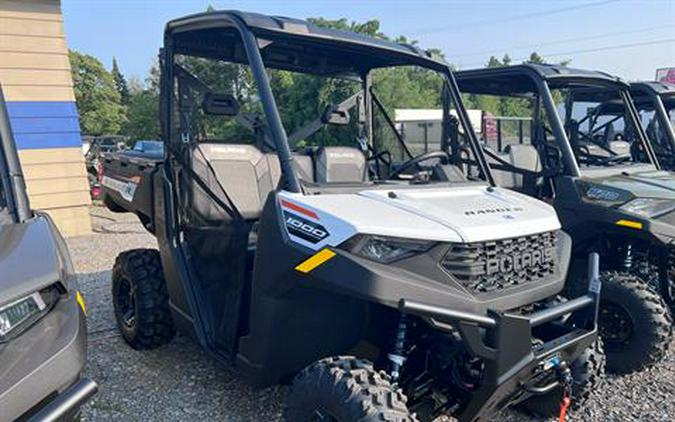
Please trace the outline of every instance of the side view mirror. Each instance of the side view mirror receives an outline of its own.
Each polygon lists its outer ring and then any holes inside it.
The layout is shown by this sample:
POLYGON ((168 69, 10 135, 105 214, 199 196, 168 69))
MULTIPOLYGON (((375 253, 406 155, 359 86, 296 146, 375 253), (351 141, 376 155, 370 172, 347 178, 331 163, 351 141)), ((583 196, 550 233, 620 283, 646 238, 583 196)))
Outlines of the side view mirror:
POLYGON ((336 107, 328 106, 324 112, 321 118, 321 122, 324 124, 341 125, 347 125, 350 121, 349 110, 336 107))
POLYGON ((239 104, 235 97, 229 94, 215 93, 208 92, 204 97, 202 104, 202 108, 205 114, 212 115, 228 116, 231 117, 238 115, 240 108, 239 104))

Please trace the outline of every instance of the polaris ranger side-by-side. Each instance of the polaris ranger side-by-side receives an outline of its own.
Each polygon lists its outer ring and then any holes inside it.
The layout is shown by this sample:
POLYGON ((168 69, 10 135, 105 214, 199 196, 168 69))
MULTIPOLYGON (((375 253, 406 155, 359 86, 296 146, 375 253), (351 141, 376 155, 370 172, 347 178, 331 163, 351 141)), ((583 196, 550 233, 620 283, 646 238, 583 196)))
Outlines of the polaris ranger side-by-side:
POLYGON ((0 87, 0 421, 29 421, 34 422, 79 420, 80 407, 96 392, 97 386, 94 382, 81 376, 86 360, 86 336, 85 305, 77 287, 73 268, 65 242, 48 215, 31 210, 3 95, 0 87))
POLYGON ((291 381, 284 417, 289 421, 430 420, 441 414, 454 414, 461 421, 485 420, 497 410, 520 403, 532 411, 556 415, 573 403, 581 406, 598 382, 605 365, 596 326, 600 287, 597 275, 591 276, 585 293, 568 301, 558 297, 568 271, 571 243, 549 204, 495 186, 448 66, 415 48, 318 26, 299 20, 238 12, 210 12, 168 22, 161 57, 161 118, 165 160, 109 185, 157 237, 160 250, 131 250, 118 255, 113 271, 113 300, 118 327, 124 339, 135 349, 151 349, 169 342, 177 331, 189 334, 218 359, 232 364, 257 387, 291 381), (377 91, 382 72, 410 71, 434 81, 444 112, 443 148, 413 156, 399 136, 377 91), (316 78, 329 81, 327 98, 342 95, 287 136, 290 117, 278 105, 291 94, 281 89, 295 83, 312 86, 316 78), (470 139, 461 155, 472 157, 478 177, 468 180, 447 152, 449 127, 454 124, 470 139), (351 146, 335 146, 335 139, 348 139, 351 146))
MULTIPOLYGON (((564 230, 572 235, 575 260, 582 263, 588 251, 598 251, 602 257, 603 285, 600 319, 600 330, 606 350, 609 370, 628 372, 652 365, 665 354, 671 339, 671 320, 665 300, 672 302, 672 286, 669 275, 672 270, 673 241, 675 237, 675 175, 660 170, 658 161, 640 123, 626 84, 617 78, 603 73, 545 65, 521 65, 510 67, 470 70, 455 73, 460 89, 464 94, 487 95, 509 100, 532 120, 532 137, 505 143, 503 150, 484 144, 493 173, 502 185, 550 202, 556 209, 564 230), (599 120, 595 114, 596 107, 610 99, 620 104, 627 111, 620 121, 614 118, 599 120), (653 272, 656 267, 659 275, 653 284, 635 276, 653 272), (615 128, 621 130, 622 136, 616 136, 615 128)), ((576 281, 573 271, 569 281, 570 291, 575 291, 576 281)))
MULTIPOLYGON (((675 110, 675 85, 663 82, 648 81, 650 82, 630 82, 630 91, 635 107, 661 167, 670 171, 675 170, 675 110)), ((585 90, 577 95, 581 100, 588 99, 598 105, 589 110, 586 118, 590 120, 585 129, 592 131, 594 137, 602 143, 604 139, 610 137, 625 141, 632 141, 631 136, 626 137, 621 128, 614 127, 621 124, 626 117, 627 111, 620 99, 616 95, 608 96, 595 90, 585 90)), ((647 161, 643 153, 640 161, 647 161)), ((635 145, 636 152, 640 151, 639 145, 635 145)))
POLYGON ((646 129, 646 133, 651 143, 663 168, 675 172, 675 85, 665 82, 643 81, 641 82, 632 82, 629 87, 641 119, 646 129))

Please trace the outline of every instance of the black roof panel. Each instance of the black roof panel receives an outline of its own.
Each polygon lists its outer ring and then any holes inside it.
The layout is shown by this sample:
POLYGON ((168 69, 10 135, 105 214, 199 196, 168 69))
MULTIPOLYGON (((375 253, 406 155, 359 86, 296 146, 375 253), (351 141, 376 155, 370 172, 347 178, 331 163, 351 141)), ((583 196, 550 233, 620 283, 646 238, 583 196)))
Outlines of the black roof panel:
POLYGON ((630 83, 631 89, 631 93, 638 94, 643 94, 648 92, 660 95, 666 95, 675 94, 675 85, 666 82, 650 81, 638 81, 630 83))
POLYGON ((537 91, 536 86, 536 80, 547 81, 552 88, 561 87, 571 83, 583 84, 585 83, 615 86, 625 88, 629 87, 619 78, 604 72, 572 68, 560 65, 534 64, 522 64, 518 65, 466 70, 454 72, 461 91, 469 93, 503 95, 525 94, 537 91))
MULTIPOLYGON (((344 59, 344 72, 354 71, 357 66, 362 70, 379 67, 402 65, 419 65, 439 70, 446 69, 447 64, 440 60, 432 58, 425 52, 411 45, 401 44, 356 33, 320 27, 310 22, 292 18, 237 11, 216 11, 195 14, 175 19, 167 23, 165 31, 165 38, 194 33, 196 38, 188 44, 198 49, 198 45, 208 30, 219 29, 233 29, 242 25, 260 38, 272 41, 273 49, 282 54, 290 51, 294 54, 298 54, 298 48, 303 45, 307 47, 306 53, 315 57, 315 63, 323 54, 332 65, 329 70, 316 70, 316 73, 340 72, 340 61, 344 59)), ((309 60, 302 64, 278 63, 266 56, 266 66, 312 72, 309 60)), ((215 49, 215 43, 206 48, 215 49)), ((202 47, 202 53, 206 53, 207 49, 202 47)), ((206 41, 223 40, 214 38, 206 41)))

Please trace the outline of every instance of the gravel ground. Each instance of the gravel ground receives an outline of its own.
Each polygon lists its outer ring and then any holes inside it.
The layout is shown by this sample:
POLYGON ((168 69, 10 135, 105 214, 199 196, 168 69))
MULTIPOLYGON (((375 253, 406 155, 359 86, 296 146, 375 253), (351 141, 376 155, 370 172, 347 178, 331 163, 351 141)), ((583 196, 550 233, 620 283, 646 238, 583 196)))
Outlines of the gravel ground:
MULTIPOLYGON (((130 214, 113 214, 99 206, 91 209, 95 234, 67 240, 81 287, 88 306, 89 348, 87 374, 100 384, 99 394, 84 408, 83 421, 279 421, 285 393, 284 387, 254 390, 241 381, 232 370, 218 364, 193 342, 180 336, 166 346, 150 352, 137 352, 126 345, 116 331, 110 296, 110 275, 114 260, 119 252, 133 248, 156 247, 156 242, 130 214)), ((651 370, 629 376, 608 378, 587 406, 570 419, 577 421, 675 421, 675 357, 670 352, 666 359, 651 370)), ((494 419, 502 421, 536 421, 517 413, 508 411, 494 419)))

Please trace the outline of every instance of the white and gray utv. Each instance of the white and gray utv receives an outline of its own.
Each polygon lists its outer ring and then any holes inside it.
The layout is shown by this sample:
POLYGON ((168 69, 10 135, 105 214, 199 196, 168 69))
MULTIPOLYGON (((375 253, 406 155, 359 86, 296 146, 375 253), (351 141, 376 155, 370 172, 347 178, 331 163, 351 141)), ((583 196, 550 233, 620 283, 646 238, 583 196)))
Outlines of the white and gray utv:
POLYGON ((130 250, 118 256, 113 271, 113 297, 118 326, 125 340, 136 349, 151 349, 169 342, 177 330, 193 337, 219 360, 233 364, 254 386, 291 382, 284 416, 291 421, 400 421, 431 420, 442 414, 454 414, 461 421, 484 420, 505 407, 521 404, 532 411, 558 415, 560 402, 582 404, 598 382, 604 363, 597 337, 598 278, 591 277, 585 294, 567 301, 558 298, 568 270, 571 242, 549 204, 494 186, 448 66, 413 47, 324 28, 299 20, 238 12, 215 12, 177 19, 167 24, 161 60, 161 113, 165 157, 161 163, 119 175, 119 189, 105 192, 134 211, 157 237, 159 250, 130 250), (435 78, 438 100, 445 108, 444 128, 452 124, 450 109, 456 110, 458 124, 471 140, 463 154, 474 158, 480 177, 468 180, 449 152, 446 128, 438 150, 408 151, 377 94, 379 73, 406 71, 435 78), (318 78, 330 80, 336 104, 320 104, 305 124, 292 123, 284 112, 284 87, 292 72, 306 85, 318 78))

